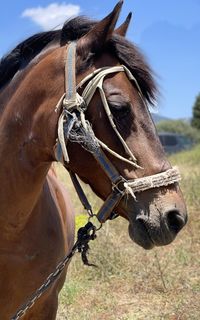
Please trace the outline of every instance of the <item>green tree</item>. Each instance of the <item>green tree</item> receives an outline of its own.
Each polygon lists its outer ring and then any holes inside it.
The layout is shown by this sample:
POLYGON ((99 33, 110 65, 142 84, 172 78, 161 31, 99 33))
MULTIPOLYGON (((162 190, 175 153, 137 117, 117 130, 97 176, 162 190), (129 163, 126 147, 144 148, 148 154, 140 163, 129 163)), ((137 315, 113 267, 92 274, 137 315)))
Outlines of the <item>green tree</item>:
POLYGON ((191 123, 193 127, 199 129, 200 131, 200 93, 197 97, 193 107, 193 114, 192 121, 191 123))
POLYGON ((158 132, 168 132, 182 134, 187 137, 191 139, 194 142, 200 142, 200 134, 199 130, 198 130, 190 125, 190 124, 182 120, 163 120, 165 121, 161 121, 156 125, 158 132))

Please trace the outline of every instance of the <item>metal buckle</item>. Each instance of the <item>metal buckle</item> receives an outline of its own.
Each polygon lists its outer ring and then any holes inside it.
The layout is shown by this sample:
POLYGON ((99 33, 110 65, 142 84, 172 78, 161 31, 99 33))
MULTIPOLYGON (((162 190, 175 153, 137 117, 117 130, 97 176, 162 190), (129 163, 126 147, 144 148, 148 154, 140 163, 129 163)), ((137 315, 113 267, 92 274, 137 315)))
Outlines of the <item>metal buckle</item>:
POLYGON ((89 222, 93 221, 92 222, 94 226, 95 224, 96 231, 100 230, 102 227, 102 222, 99 221, 97 214, 93 214, 89 216, 88 221, 89 222), (94 222, 95 220, 98 224, 98 225, 97 227, 94 222))
POLYGON ((119 180, 115 183, 112 184, 112 189, 113 191, 117 191, 118 193, 123 194, 125 189, 124 184, 127 180, 125 179, 121 176, 120 176, 119 180))

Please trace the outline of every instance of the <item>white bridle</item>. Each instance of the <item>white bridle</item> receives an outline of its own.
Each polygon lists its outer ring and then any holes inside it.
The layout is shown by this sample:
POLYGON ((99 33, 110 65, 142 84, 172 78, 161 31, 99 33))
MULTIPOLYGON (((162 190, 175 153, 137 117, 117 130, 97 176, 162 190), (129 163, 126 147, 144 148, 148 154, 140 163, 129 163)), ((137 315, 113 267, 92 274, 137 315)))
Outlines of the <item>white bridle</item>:
POLYGON ((118 72, 125 72, 130 81, 133 81, 144 104, 145 102, 142 93, 137 81, 128 68, 123 65, 112 67, 105 67, 96 70, 87 76, 76 86, 75 69, 75 56, 76 44, 72 43, 67 46, 67 54, 65 68, 65 92, 59 101, 56 107, 56 112, 61 109, 62 109, 58 124, 58 147, 62 153, 65 162, 69 162, 70 161, 67 150, 67 141, 70 140, 70 135, 73 129, 74 125, 84 131, 94 143, 95 147, 90 150, 90 146, 85 147, 87 151, 91 152, 109 177, 111 181, 113 190, 118 191, 117 197, 112 198, 112 193, 105 202, 103 206, 110 209, 107 211, 103 210, 103 214, 98 214, 100 221, 105 221, 108 215, 108 211, 114 208, 125 194, 131 194, 135 200, 136 198, 135 193, 147 190, 148 189, 164 186, 178 182, 181 178, 178 169, 174 167, 164 172, 145 177, 132 180, 127 180, 121 176, 111 163, 102 150, 101 147, 119 159, 134 166, 136 168, 143 169, 137 164, 137 160, 118 130, 114 122, 113 117, 108 104, 103 87, 103 80, 107 75, 118 72), (90 124, 85 117, 85 112, 97 89, 99 90, 105 112, 114 131, 121 142, 126 153, 130 157, 128 159, 120 155, 109 147, 95 136, 90 124), (87 84, 82 93, 81 96, 78 94, 77 89, 87 84), (112 204, 109 205, 108 199, 111 199, 112 204), (119 184, 124 185, 119 188, 119 184))

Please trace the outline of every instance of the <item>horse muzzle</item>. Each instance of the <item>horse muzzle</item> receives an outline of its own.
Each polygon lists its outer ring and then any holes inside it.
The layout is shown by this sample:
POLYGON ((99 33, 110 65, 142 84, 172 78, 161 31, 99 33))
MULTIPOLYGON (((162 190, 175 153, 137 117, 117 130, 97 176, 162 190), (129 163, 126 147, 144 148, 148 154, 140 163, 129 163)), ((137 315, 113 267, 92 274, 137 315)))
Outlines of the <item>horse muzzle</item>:
POLYGON ((147 202, 140 201, 138 196, 138 202, 133 204, 134 208, 134 214, 128 214, 129 222, 129 234, 132 240, 142 247, 146 249, 150 249, 156 246, 161 246, 166 245, 170 243, 175 239, 177 235, 187 222, 187 211, 181 194, 179 190, 174 190, 173 192, 171 188, 170 189, 161 194, 154 195, 154 200, 147 202))

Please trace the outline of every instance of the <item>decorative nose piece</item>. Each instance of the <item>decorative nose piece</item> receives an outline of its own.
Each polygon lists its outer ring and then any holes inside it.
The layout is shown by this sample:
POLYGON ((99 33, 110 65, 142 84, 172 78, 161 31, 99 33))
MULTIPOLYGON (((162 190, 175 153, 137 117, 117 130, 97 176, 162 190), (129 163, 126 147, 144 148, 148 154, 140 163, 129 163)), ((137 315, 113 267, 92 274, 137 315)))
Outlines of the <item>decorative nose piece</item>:
POLYGON ((165 213, 164 218, 168 228, 171 232, 176 234, 183 228, 187 221, 187 218, 180 214, 178 210, 170 210, 165 213))

